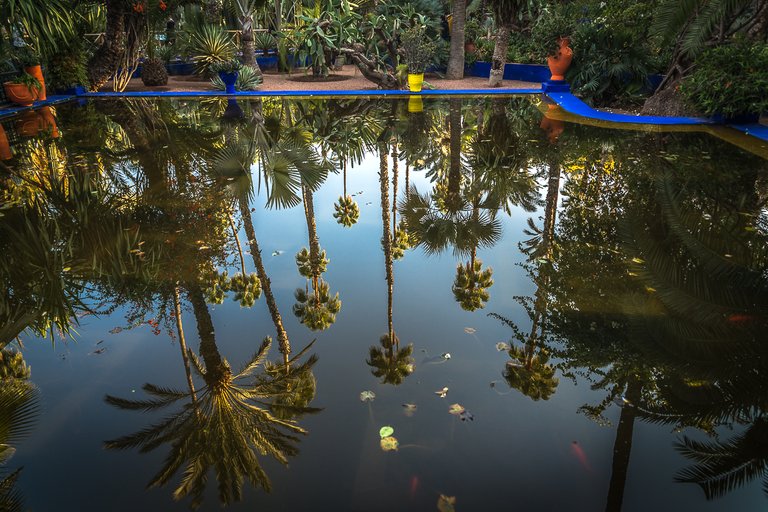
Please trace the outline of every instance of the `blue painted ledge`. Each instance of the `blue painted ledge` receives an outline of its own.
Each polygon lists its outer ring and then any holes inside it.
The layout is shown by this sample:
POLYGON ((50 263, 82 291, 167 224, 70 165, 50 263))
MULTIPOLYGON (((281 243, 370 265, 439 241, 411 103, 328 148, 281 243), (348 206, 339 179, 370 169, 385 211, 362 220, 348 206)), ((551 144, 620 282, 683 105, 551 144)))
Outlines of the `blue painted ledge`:
POLYGON ((711 125, 716 124, 713 120, 705 118, 687 117, 673 117, 645 116, 613 113, 595 110, 575 96, 570 93, 549 93, 546 95, 558 105, 570 113, 584 117, 616 123, 658 125, 711 125))
POLYGON ((47 99, 43 101, 37 101, 31 106, 23 107, 25 106, 12 106, 0 108, 0 118, 9 116, 29 110, 33 110, 42 107, 57 104, 68 101, 76 97, 72 95, 48 95, 47 99))
POLYGON ((763 125, 755 123, 751 124, 744 124, 728 125, 732 128, 739 131, 751 136, 758 138, 764 141, 768 142, 768 126, 763 125))

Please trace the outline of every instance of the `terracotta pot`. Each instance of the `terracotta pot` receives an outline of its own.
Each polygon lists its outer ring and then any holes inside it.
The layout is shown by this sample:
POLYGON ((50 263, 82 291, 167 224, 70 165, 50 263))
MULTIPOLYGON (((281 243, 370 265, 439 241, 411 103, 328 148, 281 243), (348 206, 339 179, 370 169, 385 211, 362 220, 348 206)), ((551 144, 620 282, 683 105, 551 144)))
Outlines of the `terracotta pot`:
POLYGON ((8 82, 4 82, 5 93, 8 100, 20 106, 32 106, 34 102, 38 97, 38 93, 35 89, 31 89, 24 84, 20 84, 8 82))
POLYGON ((37 136, 43 127, 43 122, 36 112, 32 111, 25 111, 16 122, 16 130, 19 135, 29 137, 37 136))
POLYGON ((550 143, 554 144, 558 142, 560 136, 564 131, 565 123, 561 120, 548 117, 553 113, 559 110, 559 106, 550 104, 548 107, 549 112, 545 113, 545 117, 541 120, 540 128, 545 132, 550 143))
POLYGON ((8 139, 4 128, 0 124, 0 160, 7 160, 12 158, 12 153, 8 139))
POLYGON ((465 53, 471 55, 476 53, 477 48, 475 42, 471 41, 467 41, 465 44, 465 53))
POLYGON ((41 88, 38 96, 38 100, 42 101, 47 99, 45 83, 40 64, 32 66, 25 67, 25 72, 36 78, 40 82, 41 88))
POLYGON ((557 54, 547 58, 547 63, 552 75, 551 80, 556 81, 565 81, 565 75, 571 64, 573 56, 573 50, 569 47, 570 39, 568 38, 560 38, 559 43, 560 47, 557 54))
POLYGON ((50 129, 52 138, 58 138, 60 135, 60 133, 57 126, 56 119, 53 113, 50 108, 46 106, 38 110, 38 115, 40 119, 40 124, 41 128, 46 130, 50 129))

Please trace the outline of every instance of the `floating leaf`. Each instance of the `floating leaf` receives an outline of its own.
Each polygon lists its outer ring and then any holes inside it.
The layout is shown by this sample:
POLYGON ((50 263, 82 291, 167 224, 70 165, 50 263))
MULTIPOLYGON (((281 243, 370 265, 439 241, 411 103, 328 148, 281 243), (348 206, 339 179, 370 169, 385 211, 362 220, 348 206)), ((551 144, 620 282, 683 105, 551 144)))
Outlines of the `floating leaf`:
POLYGON ((381 438, 385 438, 391 436, 394 432, 394 428, 390 426, 384 426, 380 429, 379 433, 381 438))
POLYGON ((450 405, 448 412, 453 415, 458 415, 463 414, 466 410, 464 407, 457 403, 450 405))
POLYGON ((398 440, 395 437, 389 436, 381 439, 380 444, 382 450, 386 452, 391 451, 397 451, 399 444, 398 440))
POLYGON ((476 333, 476 329, 471 327, 465 327, 464 330, 464 332, 468 334, 472 334, 476 333))
POLYGON ((445 398, 449 389, 448 387, 445 387, 435 392, 440 398, 445 398))
POLYGON ((510 349, 510 345, 508 343, 504 342, 500 342, 496 344, 496 350, 500 352, 507 351, 510 349))
POLYGON ((441 494, 438 499, 437 506, 439 512, 455 512, 455 508, 454 506, 456 502, 456 498, 453 496, 448 496, 441 494))
POLYGON ((450 353, 443 353, 441 357, 446 360, 448 360, 452 357, 450 353))
POLYGON ((417 409, 417 404, 406 403, 402 404, 404 408, 404 414, 409 417, 413 416, 415 413, 417 409))
POLYGON ((360 399, 362 402, 366 402, 374 400, 376 396, 374 392, 367 390, 360 393, 360 399))

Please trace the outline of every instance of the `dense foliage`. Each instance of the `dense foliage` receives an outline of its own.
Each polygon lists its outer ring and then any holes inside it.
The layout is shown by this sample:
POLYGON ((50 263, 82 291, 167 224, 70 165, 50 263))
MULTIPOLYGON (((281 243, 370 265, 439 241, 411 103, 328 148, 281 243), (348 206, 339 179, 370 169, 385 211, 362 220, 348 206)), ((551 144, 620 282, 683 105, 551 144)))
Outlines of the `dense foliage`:
POLYGON ((715 47, 703 53, 695 70, 682 84, 681 90, 697 111, 707 115, 719 114, 731 118, 751 114, 759 114, 768 110, 768 45, 748 45, 743 44, 715 47))

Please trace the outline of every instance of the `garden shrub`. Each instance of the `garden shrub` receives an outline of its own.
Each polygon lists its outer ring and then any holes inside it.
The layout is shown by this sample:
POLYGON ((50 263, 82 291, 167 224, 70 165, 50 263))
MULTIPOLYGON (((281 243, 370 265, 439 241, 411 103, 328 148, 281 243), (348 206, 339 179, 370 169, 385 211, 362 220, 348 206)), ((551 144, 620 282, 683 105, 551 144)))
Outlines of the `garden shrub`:
POLYGON ((750 114, 757 114, 768 111, 768 45, 740 42, 732 45, 714 47, 706 51, 699 56, 694 72, 681 84, 681 90, 686 98, 697 111, 705 115, 721 115, 727 119, 750 114))

